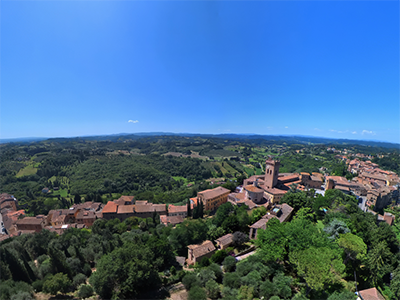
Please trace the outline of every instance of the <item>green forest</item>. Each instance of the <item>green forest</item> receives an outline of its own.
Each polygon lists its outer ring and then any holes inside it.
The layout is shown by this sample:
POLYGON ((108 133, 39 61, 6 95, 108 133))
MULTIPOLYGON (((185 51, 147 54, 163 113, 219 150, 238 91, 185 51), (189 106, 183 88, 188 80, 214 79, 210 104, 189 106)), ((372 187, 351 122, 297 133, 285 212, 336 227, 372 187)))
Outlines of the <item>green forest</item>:
POLYGON ((384 222, 379 224, 375 215, 363 212, 358 208, 356 199, 337 190, 329 190, 324 197, 315 195, 311 192, 291 192, 286 194, 282 201, 294 207, 294 215, 290 222, 280 223, 276 218, 269 221, 266 229, 259 232, 257 240, 248 242, 248 226, 258 220, 266 212, 259 208, 248 214, 245 205, 239 208, 228 203, 221 205, 212 218, 188 219, 174 228, 160 224, 157 217, 145 219, 131 217, 122 222, 117 219, 108 221, 98 219, 90 229, 79 230, 72 228, 59 236, 46 230, 36 234, 28 234, 5 240, 0 244, 1 268, 0 299, 33 299, 35 293, 42 292, 53 295, 68 295, 82 299, 97 294, 103 299, 163 299, 169 297, 171 288, 181 281, 188 293, 188 299, 303 299, 355 299, 354 290, 376 287, 389 299, 398 299, 400 295, 400 242, 392 228, 384 222), (218 250, 210 259, 205 258, 191 269, 185 270, 175 261, 175 255, 186 256, 188 245, 202 242, 207 239, 213 240, 227 233, 234 233, 234 245, 226 250, 218 250), (254 244, 257 250, 254 254, 238 263, 233 256, 254 244))
MULTIPOLYGON (((264 207, 248 211, 245 206, 237 207, 227 203, 220 206, 216 212, 207 212, 197 209, 182 223, 174 227, 161 225, 158 215, 145 219, 131 217, 123 221, 98 219, 91 228, 79 230, 72 228, 60 235, 44 230, 36 234, 27 234, 7 239, 0 243, 0 299, 29 300, 43 293, 55 299, 167 299, 182 282, 188 300, 207 299, 318 299, 339 300, 356 299, 354 291, 375 287, 389 300, 400 299, 400 210, 397 206, 387 211, 396 215, 395 225, 390 226, 385 222, 379 222, 375 215, 361 211, 356 198, 335 190, 328 191, 322 196, 311 191, 303 192, 292 189, 281 200, 295 209, 289 222, 280 223, 277 219, 270 219, 265 230, 260 230, 256 240, 249 240, 249 227, 267 213, 264 207), (187 257, 188 246, 208 239, 212 241, 228 233, 233 233, 233 245, 189 268, 183 268, 176 261, 176 256, 187 257), (234 256, 251 250, 255 247, 255 253, 238 262, 234 256)), ((113 140, 99 138, 53 139, 29 143, 0 144, 0 192, 14 195, 28 215, 47 214, 50 209, 66 208, 75 203, 94 200, 106 203, 123 195, 134 195, 137 200, 148 200, 154 203, 185 203, 199 191, 220 185, 232 190, 252 174, 263 174, 265 159, 270 156, 281 161, 281 173, 300 172, 319 172, 322 166, 328 174, 351 177, 344 163, 336 157, 339 153, 326 150, 333 147, 352 153, 374 154, 374 161, 384 169, 399 172, 399 153, 392 149, 355 145, 341 145, 250 139, 206 137, 152 136, 148 137, 117 137, 113 140)))

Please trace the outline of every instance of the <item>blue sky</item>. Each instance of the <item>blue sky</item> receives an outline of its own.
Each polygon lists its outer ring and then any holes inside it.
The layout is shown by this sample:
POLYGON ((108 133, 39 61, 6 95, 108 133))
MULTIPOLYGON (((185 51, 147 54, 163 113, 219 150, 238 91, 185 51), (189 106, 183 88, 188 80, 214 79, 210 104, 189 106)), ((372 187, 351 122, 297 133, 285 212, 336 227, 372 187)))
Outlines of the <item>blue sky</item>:
POLYGON ((394 1, 203 1, 1 1, 1 71, 0 138, 35 137, 51 137, 148 132, 295 134, 328 137, 400 142, 399 69, 399 1, 394 1))

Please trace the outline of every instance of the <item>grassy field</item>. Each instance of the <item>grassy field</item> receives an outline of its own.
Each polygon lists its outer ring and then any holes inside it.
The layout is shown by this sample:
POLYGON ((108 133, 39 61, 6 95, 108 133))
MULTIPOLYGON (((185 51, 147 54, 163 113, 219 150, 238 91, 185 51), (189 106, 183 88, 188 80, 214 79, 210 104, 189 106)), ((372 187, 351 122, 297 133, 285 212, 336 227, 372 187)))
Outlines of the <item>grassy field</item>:
POLYGON ((24 168, 20 170, 19 171, 16 175, 17 178, 25 176, 33 175, 36 174, 37 170, 39 170, 35 166, 39 164, 29 164, 24 168))
POLYGON ((186 185, 190 183, 194 184, 194 182, 190 182, 185 178, 181 176, 172 176, 172 177, 175 181, 179 181, 180 180, 184 182, 184 185, 186 185))
POLYGON ((243 167, 248 176, 248 177, 254 175, 254 171, 253 169, 246 166, 243 167))
POLYGON ((53 195, 60 195, 62 197, 66 198, 68 195, 68 190, 66 189, 59 189, 61 190, 53 191, 53 195))

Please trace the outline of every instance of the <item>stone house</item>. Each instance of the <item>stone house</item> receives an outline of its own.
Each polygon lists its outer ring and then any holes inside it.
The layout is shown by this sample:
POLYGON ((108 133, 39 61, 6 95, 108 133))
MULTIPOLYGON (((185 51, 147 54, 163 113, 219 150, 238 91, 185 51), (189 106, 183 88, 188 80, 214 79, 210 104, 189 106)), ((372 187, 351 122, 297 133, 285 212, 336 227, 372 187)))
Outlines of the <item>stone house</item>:
POLYGON ((195 245, 189 245, 188 248, 188 257, 187 261, 188 265, 194 265, 194 264, 199 262, 205 257, 209 258, 215 253, 216 249, 212 242, 208 240, 207 240, 203 242, 203 243, 195 245))

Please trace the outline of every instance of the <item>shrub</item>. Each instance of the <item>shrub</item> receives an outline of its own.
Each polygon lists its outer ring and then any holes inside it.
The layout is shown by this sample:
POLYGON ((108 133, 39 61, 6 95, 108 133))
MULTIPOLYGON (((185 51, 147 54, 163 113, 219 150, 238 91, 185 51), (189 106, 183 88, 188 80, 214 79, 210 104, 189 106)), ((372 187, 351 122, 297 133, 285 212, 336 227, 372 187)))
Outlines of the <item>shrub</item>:
POLYGON ((77 289, 81 284, 85 284, 86 282, 87 277, 84 274, 80 273, 75 276, 74 275, 73 281, 73 285, 74 289, 77 289))
POLYGON ((187 290, 189 291, 192 287, 196 286, 200 286, 201 284, 200 280, 195 274, 191 273, 187 274, 183 277, 182 282, 186 289, 187 290))
POLYGON ((78 297, 83 299, 86 298, 87 298, 93 295, 93 289, 91 285, 83 284, 79 286, 78 293, 78 297))
POLYGON ((228 256, 224 259, 223 264, 224 270, 227 272, 233 272, 236 266, 236 258, 235 258, 231 256, 228 256))
POLYGON ((190 290, 188 294, 188 300, 207 300, 207 296, 205 290, 202 288, 198 286, 193 286, 190 290))

